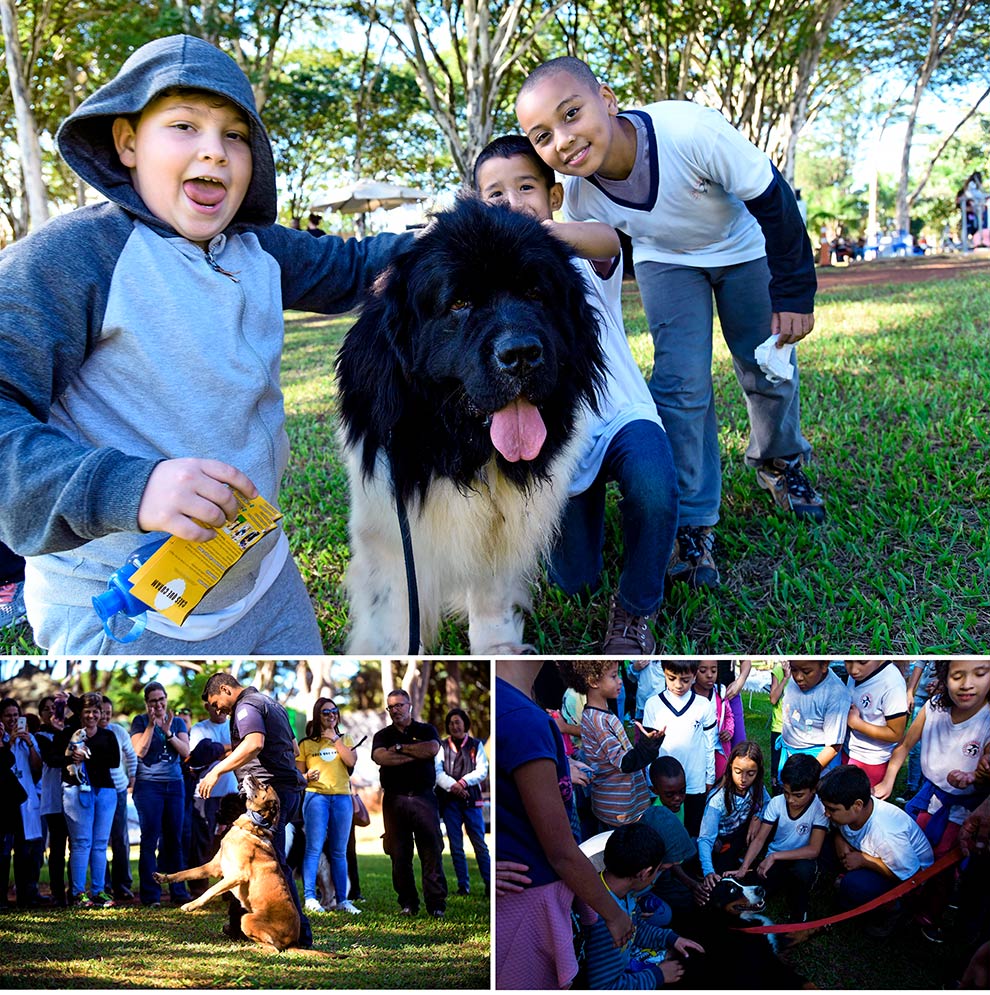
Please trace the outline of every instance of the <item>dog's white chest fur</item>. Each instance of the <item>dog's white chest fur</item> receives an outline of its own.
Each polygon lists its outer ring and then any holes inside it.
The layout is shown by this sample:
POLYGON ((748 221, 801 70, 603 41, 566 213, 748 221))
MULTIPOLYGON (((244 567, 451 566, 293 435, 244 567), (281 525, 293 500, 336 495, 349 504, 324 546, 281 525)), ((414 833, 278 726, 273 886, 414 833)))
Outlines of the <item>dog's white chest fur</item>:
MULTIPOLYGON (((523 612, 530 607, 530 584, 541 554, 550 545, 566 498, 578 443, 575 439, 555 458, 549 479, 522 491, 501 474, 493 457, 468 491, 445 479, 433 480, 423 503, 413 502, 408 508, 419 596, 421 641, 430 649, 442 619, 449 615, 468 616, 471 654, 517 653, 523 651, 523 612)), ((351 620, 347 651, 354 654, 407 653, 408 615, 406 575, 396 510, 386 462, 381 456, 371 480, 362 478, 358 453, 345 448, 351 490, 350 537, 352 556, 347 578, 351 620)))

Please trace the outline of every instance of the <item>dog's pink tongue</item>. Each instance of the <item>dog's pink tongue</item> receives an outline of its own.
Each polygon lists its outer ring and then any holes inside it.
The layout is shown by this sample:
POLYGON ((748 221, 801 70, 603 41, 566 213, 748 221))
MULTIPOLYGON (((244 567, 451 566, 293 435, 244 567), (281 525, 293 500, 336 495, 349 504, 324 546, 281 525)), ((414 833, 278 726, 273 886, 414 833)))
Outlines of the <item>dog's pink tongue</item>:
POLYGON ((187 196, 195 202, 205 206, 214 206, 224 199, 226 191, 223 185, 205 180, 187 180, 184 185, 184 190, 187 196))
POLYGON ((537 408, 531 403, 520 396, 504 408, 494 413, 491 420, 490 435, 493 444, 498 452, 509 462, 524 460, 529 461, 537 457, 547 436, 547 429, 537 408))

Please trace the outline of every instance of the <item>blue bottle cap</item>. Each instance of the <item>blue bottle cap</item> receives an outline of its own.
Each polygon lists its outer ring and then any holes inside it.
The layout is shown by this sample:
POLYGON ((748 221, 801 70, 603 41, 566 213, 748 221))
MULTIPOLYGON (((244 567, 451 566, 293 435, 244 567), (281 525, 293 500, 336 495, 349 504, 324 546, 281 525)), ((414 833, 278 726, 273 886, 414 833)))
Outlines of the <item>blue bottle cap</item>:
POLYGON ((108 637, 122 643, 130 643, 139 638, 145 630, 147 622, 147 612, 144 604, 120 589, 112 586, 92 599, 93 607, 102 624, 103 630, 108 637), (133 625, 126 633, 119 635, 112 631, 109 622, 118 614, 130 616, 133 620, 133 625))

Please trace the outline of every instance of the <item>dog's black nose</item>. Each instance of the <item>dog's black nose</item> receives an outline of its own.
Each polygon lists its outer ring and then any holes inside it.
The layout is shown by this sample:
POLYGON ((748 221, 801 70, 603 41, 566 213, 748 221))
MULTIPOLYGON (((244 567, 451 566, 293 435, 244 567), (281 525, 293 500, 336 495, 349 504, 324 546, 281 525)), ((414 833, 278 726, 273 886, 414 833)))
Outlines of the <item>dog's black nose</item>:
POLYGON ((522 333, 507 333, 500 336, 495 343, 494 354, 497 365, 502 370, 515 376, 521 376, 543 363, 543 347, 539 338, 534 334, 522 333))

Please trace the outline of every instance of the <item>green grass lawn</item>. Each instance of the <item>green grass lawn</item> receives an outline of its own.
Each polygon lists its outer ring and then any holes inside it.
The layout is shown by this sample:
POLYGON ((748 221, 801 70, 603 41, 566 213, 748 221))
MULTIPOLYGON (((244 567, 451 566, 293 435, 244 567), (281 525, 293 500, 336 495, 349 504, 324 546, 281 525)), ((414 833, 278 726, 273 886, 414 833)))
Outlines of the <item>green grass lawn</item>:
MULTIPOLYGON (((389 858, 380 853, 360 855, 361 887, 366 899, 360 916, 333 913, 311 916, 315 948, 342 957, 312 956, 300 951, 268 953, 249 942, 232 942, 221 934, 227 907, 220 899, 198 914, 185 914, 167 904, 156 910, 134 906, 79 912, 56 910, 5 913, 0 918, 0 989, 242 988, 287 989, 489 989, 490 908, 472 858, 472 895, 450 897, 445 920, 400 916, 392 887, 389 858)), ((448 883, 455 881, 447 861, 448 883)))
MULTIPOLYGON (((959 978, 971 952, 951 928, 947 929, 947 943, 938 946, 924 939, 916 925, 905 924, 886 939, 880 940, 864 934, 862 919, 857 917, 830 927, 793 948, 787 955, 790 964, 821 989, 939 989, 950 986, 959 978)), ((766 758, 770 757, 769 700, 767 694, 744 692, 743 699, 747 736, 760 744, 766 758)), ((832 910, 830 883, 820 876, 812 895, 810 919, 828 916, 832 910)), ((770 902, 767 910, 781 922, 787 917, 783 904, 770 902)), ((903 794, 907 765, 898 774, 895 795, 903 794)))
MULTIPOLYGON (((990 642, 990 479, 986 456, 990 442, 990 285, 983 275, 939 282, 827 291, 819 296, 816 332, 800 346, 803 429, 816 450, 811 476, 827 499, 828 521, 816 527, 776 514, 742 459, 749 431, 744 402, 721 337, 716 335, 714 368, 724 479, 718 558, 724 586, 717 592, 670 591, 658 619, 659 654, 892 653, 984 652, 990 642)), ((333 359, 351 319, 288 314, 283 380, 293 454, 280 500, 291 545, 317 608, 327 652, 340 652, 348 616, 341 584, 348 557, 346 478, 337 453, 333 359)), ((525 638, 547 655, 593 653, 600 644, 619 567, 618 517, 615 494, 610 497, 605 571, 601 591, 584 601, 569 600, 539 582, 525 638)), ((642 369, 650 369, 651 345, 635 284, 626 284, 624 309, 631 345, 642 369)), ((37 651, 25 626, 0 634, 0 653, 17 656, 37 651)), ((461 626, 447 625, 437 652, 466 653, 466 636, 461 626)))

